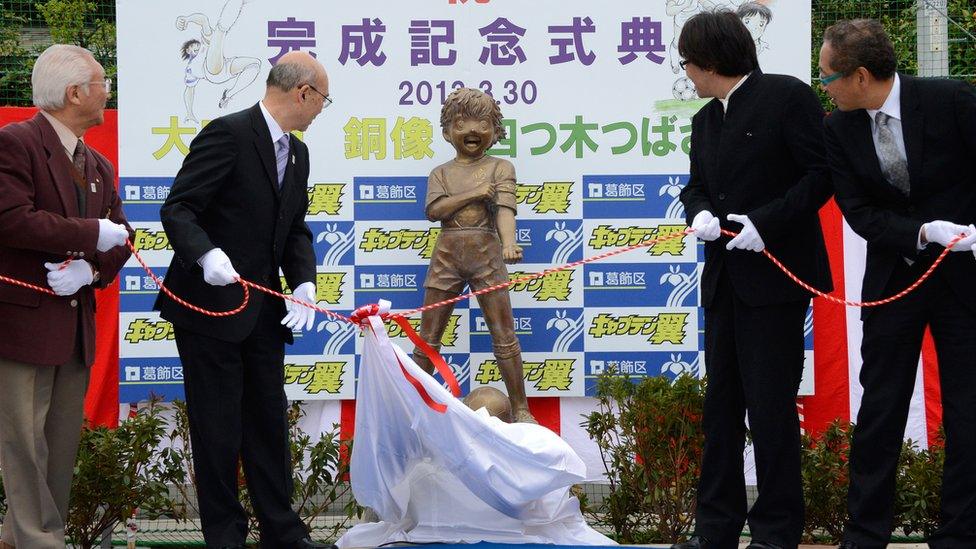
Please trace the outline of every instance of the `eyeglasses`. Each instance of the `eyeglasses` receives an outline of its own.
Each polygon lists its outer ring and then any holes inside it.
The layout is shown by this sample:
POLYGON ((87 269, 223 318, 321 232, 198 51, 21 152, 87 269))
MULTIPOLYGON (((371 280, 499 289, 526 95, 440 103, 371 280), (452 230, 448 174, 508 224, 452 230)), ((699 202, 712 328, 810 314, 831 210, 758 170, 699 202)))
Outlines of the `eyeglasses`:
POLYGON ((830 75, 824 75, 821 71, 819 78, 820 84, 825 87, 826 86, 842 77, 846 76, 846 73, 841 72, 837 72, 830 75))
POLYGON ((103 85, 106 93, 111 93, 111 88, 112 82, 111 78, 106 78, 102 81, 95 81, 87 82, 83 84, 87 88, 92 84, 99 84, 103 85))
POLYGON ((310 89, 311 89, 323 97, 323 108, 326 108, 332 104, 333 102, 332 98, 328 95, 324 94, 318 90, 313 86, 311 84, 307 84, 310 89))
POLYGON ((682 70, 685 70, 687 65, 690 62, 687 60, 681 60, 680 62, 679 60, 679 65, 682 70))

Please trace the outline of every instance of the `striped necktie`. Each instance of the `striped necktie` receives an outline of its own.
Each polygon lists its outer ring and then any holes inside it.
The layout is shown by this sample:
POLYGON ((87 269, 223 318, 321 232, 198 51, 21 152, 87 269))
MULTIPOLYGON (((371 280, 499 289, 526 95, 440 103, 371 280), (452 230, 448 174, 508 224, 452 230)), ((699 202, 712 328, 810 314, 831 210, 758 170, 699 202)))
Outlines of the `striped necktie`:
POLYGON ((278 186, 281 187, 286 169, 290 146, 289 139, 289 134, 285 133, 276 143, 276 160, 278 180, 278 186))
POLYGON ((72 158, 72 162, 80 177, 76 179, 76 183, 84 190, 85 169, 86 159, 84 143, 80 140, 78 140, 72 158))

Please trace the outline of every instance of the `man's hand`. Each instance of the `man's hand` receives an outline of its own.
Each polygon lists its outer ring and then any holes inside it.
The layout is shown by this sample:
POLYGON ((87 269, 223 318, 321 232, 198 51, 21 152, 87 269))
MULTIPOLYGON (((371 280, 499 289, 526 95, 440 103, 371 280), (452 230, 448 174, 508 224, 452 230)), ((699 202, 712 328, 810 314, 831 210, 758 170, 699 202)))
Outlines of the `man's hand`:
POLYGON ((704 241, 714 241, 721 235, 720 219, 714 217, 712 213, 707 210, 703 210, 696 215, 692 222, 691 227, 696 237, 704 241))
MULTIPOLYGON (((297 326, 299 330, 310 330, 314 322, 315 314, 315 310, 311 308, 286 300, 285 302, 288 312, 285 316, 280 323, 293 331, 297 326)), ((306 282, 299 285, 293 292, 293 297, 300 301, 314 305, 316 302, 316 288, 314 283, 310 282, 306 282)))
POLYGON ((209 284, 217 286, 225 286, 236 282, 241 277, 233 267, 229 258, 220 248, 214 248, 202 256, 198 261, 204 272, 204 279, 209 284))
POLYGON ((743 227, 739 234, 730 240, 726 246, 727 250, 739 249, 756 252, 760 252, 765 248, 765 244, 754 225, 746 215, 730 214, 726 217, 730 221, 740 223, 743 227))
POLYGON ((45 263, 44 266, 48 269, 47 280, 48 284, 55 294, 61 296, 67 296, 75 294, 82 287, 91 284, 93 280, 94 273, 89 263, 83 260, 76 260, 69 263, 61 270, 61 264, 55 263, 45 263))
POLYGON ((941 220, 937 220, 926 223, 922 226, 921 240, 923 244, 931 242, 938 244, 944 247, 948 247, 949 243, 959 235, 963 234, 966 236, 952 246, 952 251, 963 251, 970 250, 976 241, 976 226, 973 225, 965 226, 941 220))
POLYGON ((522 261, 523 257, 523 250, 518 244, 511 244, 503 247, 503 258, 505 263, 512 264, 522 261))
POLYGON ((96 247, 99 252, 105 252, 116 246, 124 245, 129 235, 128 231, 125 226, 111 221, 108 219, 98 219, 99 230, 96 247))

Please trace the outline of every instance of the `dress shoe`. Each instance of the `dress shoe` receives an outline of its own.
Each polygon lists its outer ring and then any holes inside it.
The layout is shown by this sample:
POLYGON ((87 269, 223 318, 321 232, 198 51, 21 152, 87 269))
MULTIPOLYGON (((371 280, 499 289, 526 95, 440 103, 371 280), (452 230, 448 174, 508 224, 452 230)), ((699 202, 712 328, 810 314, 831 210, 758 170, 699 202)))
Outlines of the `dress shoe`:
POLYGON ((843 540, 840 544, 838 549, 859 549, 859 545, 856 542, 848 540, 843 540))
POLYGON ((707 549, 711 546, 707 538, 699 536, 695 536, 684 542, 671 545, 671 549, 707 549))
POLYGON ((768 542, 756 541, 752 541, 745 549, 783 549, 783 547, 779 545, 768 542))
POLYGON ((313 541, 310 537, 306 537, 292 544, 293 549, 337 549, 337 546, 333 544, 324 544, 313 541))

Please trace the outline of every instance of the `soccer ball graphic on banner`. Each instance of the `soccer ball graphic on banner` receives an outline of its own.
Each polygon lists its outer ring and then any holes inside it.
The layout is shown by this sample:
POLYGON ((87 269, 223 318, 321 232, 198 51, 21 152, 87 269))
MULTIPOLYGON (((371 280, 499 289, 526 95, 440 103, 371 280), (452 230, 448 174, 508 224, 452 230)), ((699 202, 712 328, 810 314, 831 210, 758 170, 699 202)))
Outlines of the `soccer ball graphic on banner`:
POLYGON ((672 89, 674 97, 679 100, 688 101, 698 99, 696 89, 694 83, 687 77, 679 77, 674 83, 672 89))

